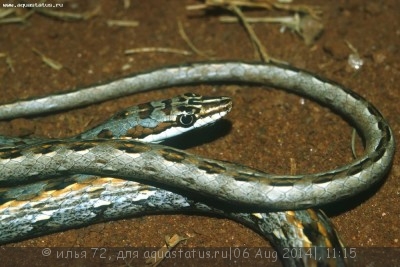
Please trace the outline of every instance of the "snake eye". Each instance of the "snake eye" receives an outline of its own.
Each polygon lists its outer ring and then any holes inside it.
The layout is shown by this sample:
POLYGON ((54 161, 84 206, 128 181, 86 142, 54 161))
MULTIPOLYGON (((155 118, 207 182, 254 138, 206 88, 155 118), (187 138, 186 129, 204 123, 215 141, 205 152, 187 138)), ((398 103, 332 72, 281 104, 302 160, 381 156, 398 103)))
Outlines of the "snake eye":
POLYGON ((177 118, 177 122, 183 127, 188 127, 192 126, 195 122, 196 121, 196 117, 192 114, 182 114, 184 115, 179 115, 177 118))

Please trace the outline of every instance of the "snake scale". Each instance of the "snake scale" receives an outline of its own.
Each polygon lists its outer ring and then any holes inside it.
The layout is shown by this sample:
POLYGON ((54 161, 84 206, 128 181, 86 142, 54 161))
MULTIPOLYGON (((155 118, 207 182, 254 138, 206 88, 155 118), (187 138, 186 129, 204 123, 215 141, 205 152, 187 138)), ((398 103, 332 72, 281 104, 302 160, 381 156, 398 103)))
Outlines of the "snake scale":
MULTIPOLYGON (((183 151, 157 144, 145 143, 159 140, 138 140, 152 134, 144 129, 137 140, 131 140, 132 134, 121 139, 104 139, 104 137, 118 138, 118 134, 108 126, 97 132, 97 139, 79 137, 66 140, 46 140, 37 142, 3 137, 3 146, 0 150, 0 186, 13 188, 26 183, 46 188, 60 180, 67 184, 77 185, 77 179, 88 179, 68 191, 83 205, 81 214, 98 214, 97 209, 108 215, 101 218, 76 219, 77 213, 70 215, 70 228, 100 220, 108 220, 150 211, 192 209, 220 213, 244 222, 261 232, 278 247, 305 247, 306 242, 312 246, 341 246, 327 218, 322 212, 305 209, 319 206, 352 196, 365 190, 380 180, 389 171, 395 150, 393 134, 387 122, 373 105, 354 92, 338 84, 302 70, 284 65, 235 62, 216 62, 212 63, 199 63, 158 69, 124 78, 105 84, 97 85, 64 94, 53 95, 37 99, 21 101, 0 106, 0 118, 5 119, 67 109, 142 91, 179 85, 222 82, 227 83, 233 82, 259 84, 283 89, 312 99, 331 108, 346 118, 361 134, 365 143, 365 151, 361 156, 347 165, 322 173, 291 176, 269 174, 237 164, 203 158, 183 151), (295 220, 304 226, 309 224, 319 238, 304 240, 304 231, 292 227, 295 220), (82 204, 82 196, 94 201, 91 206, 82 204), (93 178, 92 175, 121 178, 117 179, 93 178), (90 194, 98 184, 102 185, 97 194, 90 194), (125 213, 118 209, 119 202, 124 204, 125 213), (128 196, 133 197, 134 203, 122 200, 128 196), (193 201, 182 195, 196 196, 193 201), (141 201, 145 199, 147 204, 137 205, 141 201), (131 203, 132 209, 127 209, 127 203, 131 203), (238 213, 232 207, 241 207, 238 213)), ((0 206, 0 229, 4 243, 35 235, 46 234, 34 227, 55 219, 60 210, 55 209, 36 215, 36 221, 27 232, 17 235, 11 218, 21 211, 14 211, 10 201, 0 206)), ((191 128, 194 123, 204 121, 193 116, 198 107, 185 111, 178 121, 184 124, 181 128, 191 128)), ((312 266, 303 259, 283 260, 287 266, 312 266)), ((208 124, 222 116, 228 111, 212 111, 208 124)), ((168 131, 166 124, 157 127, 160 133, 168 131)), ((145 118, 151 113, 143 110, 139 115, 145 118)), ((229 106, 230 99, 218 99, 229 106)), ((53 202, 53 195, 47 195, 47 200, 53 202)), ((29 229, 29 220, 27 215, 25 225, 29 229)), ((21 185, 26 190, 30 185, 21 185)), ((344 262, 335 262, 338 267, 344 262)), ((68 204, 69 211, 73 204, 68 204)))

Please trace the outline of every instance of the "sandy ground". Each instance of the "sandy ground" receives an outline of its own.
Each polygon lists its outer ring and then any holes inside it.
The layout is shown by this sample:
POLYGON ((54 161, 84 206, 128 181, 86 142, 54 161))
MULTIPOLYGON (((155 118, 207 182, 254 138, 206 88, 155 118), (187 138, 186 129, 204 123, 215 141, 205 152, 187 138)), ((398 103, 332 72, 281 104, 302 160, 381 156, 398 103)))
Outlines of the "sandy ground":
MULTIPOLYGON (((12 59, 14 72, 10 71, 4 60, 0 61, 0 79, 1 103, 68 90, 163 66, 209 59, 194 55, 187 56, 167 53, 150 53, 124 55, 124 50, 141 47, 168 47, 190 50, 178 33, 177 20, 181 21, 189 37, 198 48, 212 54, 216 60, 231 59, 253 61, 259 60, 244 29, 239 24, 223 24, 218 21, 219 12, 187 12, 185 5, 199 3, 192 0, 163 2, 154 0, 132 1, 130 8, 124 10, 122 1, 64 1, 68 11, 90 10, 101 4, 101 13, 91 20, 76 22, 64 22, 35 14, 24 24, 1 25, 0 53, 7 53, 12 59), (59 71, 48 68, 33 51, 33 47, 66 67, 59 71), (141 24, 133 28, 106 26, 107 19, 136 20, 141 24)), ((227 118, 230 129, 208 143, 192 147, 188 151, 208 157, 237 162, 259 169, 282 174, 290 172, 293 162, 298 173, 316 172, 330 169, 351 161, 350 141, 352 128, 336 114, 307 99, 277 90, 235 85, 221 86, 203 86, 172 88, 142 93, 67 112, 30 119, 18 119, 0 123, 1 134, 19 136, 33 135, 56 138, 74 135, 95 125, 122 108, 151 100, 165 98, 189 91, 207 95, 228 95, 233 98, 234 108, 227 118)), ((310 46, 305 45, 301 38, 288 30, 282 33, 279 25, 259 24, 254 26, 255 31, 272 56, 346 85, 373 102, 391 124, 396 138, 399 139, 400 124, 400 95, 398 86, 400 74, 399 56, 400 40, 400 1, 390 0, 368 3, 362 0, 340 1, 302 1, 302 3, 319 5, 323 11, 322 22, 326 26, 322 36, 310 46), (365 63, 358 72, 348 66, 347 59, 352 52, 344 42, 351 42, 365 63)), ((163 245, 165 235, 179 234, 189 238, 184 246, 197 247, 269 247, 268 241, 244 226, 225 219, 203 216, 177 214, 148 216, 103 223, 28 240, 7 246, 50 247, 155 247, 163 245)), ((325 208, 348 247, 400 247, 399 217, 400 167, 397 153, 392 169, 384 183, 365 194, 325 208)), ((289 13, 272 11, 271 16, 285 16, 289 13)))

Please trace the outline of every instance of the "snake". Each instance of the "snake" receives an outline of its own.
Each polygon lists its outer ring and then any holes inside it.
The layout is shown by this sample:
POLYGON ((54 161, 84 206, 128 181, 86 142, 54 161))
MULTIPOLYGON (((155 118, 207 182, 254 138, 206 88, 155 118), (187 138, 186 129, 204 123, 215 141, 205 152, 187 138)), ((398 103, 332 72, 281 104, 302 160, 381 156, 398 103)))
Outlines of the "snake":
MULTIPOLYGON (((136 74, 110 82, 64 93, 0 105, 0 119, 7 119, 63 110, 86 105, 138 92, 168 87, 206 83, 232 83, 261 85, 285 90, 314 100, 342 115, 352 125, 357 129, 363 139, 365 148, 363 154, 348 164, 322 173, 295 175, 274 175, 238 164, 210 159, 157 143, 180 132, 212 123, 226 114, 231 109, 231 99, 224 97, 213 99, 189 93, 172 99, 139 105, 133 109, 144 124, 137 120, 126 127, 118 128, 116 121, 128 118, 131 110, 126 110, 118 114, 107 123, 74 138, 54 140, 39 140, 4 137, 0 139, 3 145, 0 149, 0 186, 8 189, 1 191, 0 221, 1 243, 6 243, 63 228, 60 219, 69 227, 153 211, 180 210, 195 210, 217 213, 242 221, 265 235, 277 248, 292 247, 341 246, 341 242, 323 212, 315 208, 356 195, 379 182, 390 170, 395 150, 395 142, 391 128, 380 112, 366 99, 344 86, 306 71, 282 64, 268 63, 225 62, 206 62, 167 67, 136 74), (181 114, 176 117, 170 116, 172 102, 185 102, 184 107, 180 107, 181 114), (210 108, 211 113, 201 115, 201 102, 210 108), (58 198, 71 201, 64 209, 60 207, 58 198), (19 199, 15 196, 22 191, 30 192, 19 199), (166 122, 158 122, 157 118, 167 117, 166 122), (50 230, 42 225, 57 225, 50 230), (35 190, 42 193, 33 197, 35 190), (66 186, 57 192, 61 184, 66 186), (71 212, 77 207, 80 212, 71 212)), ((285 266, 311 266, 310 259, 283 259, 285 266)), ((346 263, 335 261, 337 267, 346 263)))

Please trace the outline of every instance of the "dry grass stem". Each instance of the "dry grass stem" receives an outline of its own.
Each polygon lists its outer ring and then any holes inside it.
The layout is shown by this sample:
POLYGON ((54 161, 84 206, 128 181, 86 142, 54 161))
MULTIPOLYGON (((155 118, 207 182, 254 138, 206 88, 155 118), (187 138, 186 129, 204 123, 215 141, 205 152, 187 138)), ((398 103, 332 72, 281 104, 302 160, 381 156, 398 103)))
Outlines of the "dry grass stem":
POLYGON ((60 63, 48 57, 43 54, 38 50, 34 48, 32 48, 32 51, 38 55, 45 64, 49 66, 53 69, 57 70, 61 70, 63 67, 64 66, 60 63))
POLYGON ((124 27, 135 27, 139 26, 139 22, 138 21, 128 20, 107 20, 107 25, 111 27, 113 26, 124 27))
POLYGON ((53 18, 65 21, 69 21, 86 20, 90 19, 100 13, 101 9, 100 5, 93 9, 93 10, 81 13, 67 12, 51 10, 44 8, 38 8, 32 9, 36 12, 43 15, 53 18))
POLYGON ((124 54, 129 55, 129 54, 140 53, 158 52, 165 53, 172 53, 186 55, 190 55, 192 54, 190 51, 178 49, 162 47, 141 47, 143 48, 139 48, 129 49, 124 51, 124 54))
POLYGON ((238 18, 245 28, 256 48, 261 58, 264 62, 270 62, 271 58, 268 54, 265 48, 255 33, 253 29, 246 20, 246 19, 239 7, 235 6, 230 6, 229 9, 233 11, 238 17, 238 18))
POLYGON ((179 33, 182 38, 186 43, 192 50, 195 53, 200 56, 208 58, 209 57, 206 53, 201 51, 202 50, 197 49, 197 47, 192 43, 190 39, 187 35, 181 22, 179 21, 178 20, 178 25, 179 33))

